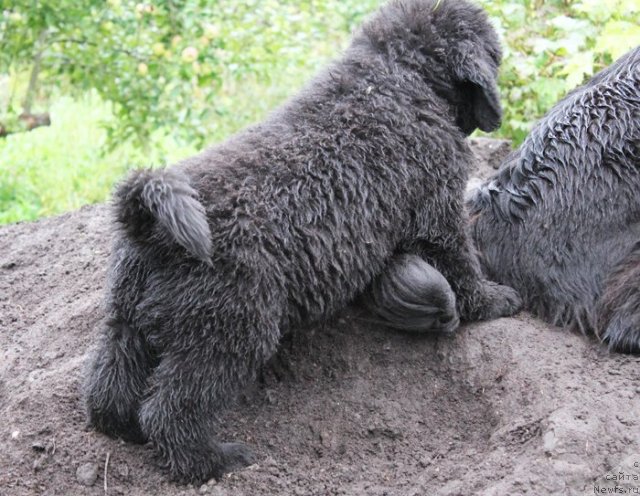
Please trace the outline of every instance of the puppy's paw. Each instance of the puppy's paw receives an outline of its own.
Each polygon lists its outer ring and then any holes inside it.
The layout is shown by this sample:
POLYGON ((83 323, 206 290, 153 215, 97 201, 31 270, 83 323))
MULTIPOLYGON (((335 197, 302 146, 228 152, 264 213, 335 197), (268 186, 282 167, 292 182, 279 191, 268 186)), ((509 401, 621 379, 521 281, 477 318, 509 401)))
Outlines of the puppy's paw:
POLYGON ((235 443, 222 443, 221 446, 223 454, 224 466, 223 473, 231 472, 239 470, 254 463, 258 459, 253 452, 245 443, 235 443))
POLYGON ((103 387, 109 382, 102 380, 93 380, 88 384, 86 392, 85 403, 87 418, 87 426, 113 438, 119 438, 132 443, 142 444, 147 441, 142 431, 138 419, 137 404, 128 397, 115 394, 121 389, 103 387))
POLYGON ((510 316, 521 310, 523 306, 523 302, 518 292, 509 286, 503 285, 490 281, 483 281, 483 300, 481 308, 479 308, 479 320, 486 320, 510 316))
POLYGON ((176 446, 166 445, 160 446, 160 452, 169 456, 164 465, 169 470, 173 481, 184 484, 190 483, 199 484, 213 478, 220 480, 227 473, 237 471, 255 462, 256 458, 251 449, 243 443, 217 443, 212 441, 211 443, 195 444, 189 447, 180 445, 176 446))
POLYGON ((455 331, 460 323, 456 305, 456 297, 449 283, 439 271, 417 255, 401 254, 393 257, 383 273, 378 276, 362 296, 360 300, 374 317, 374 322, 379 322, 391 328, 411 332, 428 332, 451 333, 455 331))
POLYGON ((90 404, 88 407, 88 416, 87 425, 108 436, 137 444, 143 444, 148 440, 142 431, 136 415, 122 416, 116 410, 106 411, 92 408, 90 404))
POLYGON ((434 332, 445 334, 453 334, 458 328, 460 324, 460 319, 455 309, 450 313, 446 313, 440 314, 435 322, 431 326, 428 330, 434 332))

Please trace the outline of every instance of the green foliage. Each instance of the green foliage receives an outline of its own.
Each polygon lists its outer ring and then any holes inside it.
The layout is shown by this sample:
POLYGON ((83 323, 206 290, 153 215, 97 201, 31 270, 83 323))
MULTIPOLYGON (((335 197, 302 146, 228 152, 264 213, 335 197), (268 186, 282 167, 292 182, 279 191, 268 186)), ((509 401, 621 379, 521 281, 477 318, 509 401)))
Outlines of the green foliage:
POLYGON ((79 208, 80 206, 104 201, 115 180, 123 175, 130 167, 144 165, 150 162, 174 161, 195 152, 195 146, 182 146, 166 136, 155 136, 158 141, 162 140, 170 153, 150 156, 128 143, 107 154, 100 151, 107 135, 99 123, 110 113, 109 107, 94 94, 85 96, 77 100, 67 97, 56 98, 50 110, 55 124, 49 127, 42 127, 30 132, 11 135, 0 147, 0 224, 22 220, 29 220, 79 208))
MULTIPOLYGON (((40 217, 105 200, 114 182, 129 168, 171 162, 263 118, 264 114, 293 92, 330 57, 337 55, 353 27, 383 0, 46 0, 30 1, 0 0, 0 124, 20 130, 19 116, 31 98, 37 111, 50 111, 53 125, 0 139, 0 223, 40 217)), ((503 40, 505 54, 500 83, 505 111, 504 124, 497 134, 520 142, 536 120, 567 92, 640 42, 640 2, 633 0, 476 0, 488 10, 503 40)))
POLYGON ((504 122, 498 134, 512 139, 517 143, 522 141, 534 123, 568 91, 581 84, 595 73, 629 50, 640 44, 640 2, 636 0, 612 0, 605 2, 601 0, 556 0, 546 1, 514 0, 506 1, 480 0, 481 4, 489 11, 503 40, 504 60, 501 71, 501 89, 505 111, 504 122))
POLYGON ((46 0, 23 2, 0 0, 0 122, 17 128, 30 74, 40 53, 39 86, 35 106, 51 112, 52 126, 0 139, 0 223, 35 219, 106 199, 113 184, 128 168, 164 164, 193 153, 205 143, 217 142, 250 123, 256 121, 294 91, 344 44, 352 28, 379 0, 245 0, 176 0, 139 3, 128 0, 46 0))
MULTIPOLYGON (((270 75, 313 67, 341 43, 352 26, 375 2, 371 0, 362 2, 331 0, 278 1, 272 0, 177 0, 140 3, 130 0, 47 0, 17 3, 13 0, 0 0, 0 72, 31 70, 36 58, 40 57, 39 76, 45 94, 62 85, 77 94, 89 90, 96 90, 103 100, 113 103, 113 118, 106 124, 110 146, 131 140, 144 147, 150 145, 153 132, 160 128, 171 128, 176 137, 201 144, 209 138, 218 121, 235 111, 218 98, 225 82, 256 79, 268 85, 270 75)), ((8 114, 20 112, 15 102, 11 102, 8 114)))

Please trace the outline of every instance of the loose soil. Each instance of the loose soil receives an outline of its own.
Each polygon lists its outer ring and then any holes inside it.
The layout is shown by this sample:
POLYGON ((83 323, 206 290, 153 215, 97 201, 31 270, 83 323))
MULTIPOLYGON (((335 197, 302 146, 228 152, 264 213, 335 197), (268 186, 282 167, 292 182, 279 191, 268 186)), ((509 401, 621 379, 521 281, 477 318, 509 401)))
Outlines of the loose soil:
MULTIPOLYGON (((594 494, 594 489, 619 487, 640 491, 640 358, 610 353, 591 338, 551 327, 528 314, 465 326, 452 338, 397 333, 371 324, 360 310, 350 308, 322 327, 302 330, 283 343, 281 352, 254 387, 224 416, 220 438, 248 442, 258 452, 257 464, 198 487, 174 485, 156 466, 151 448, 111 439, 86 428, 81 393, 84 369, 103 317, 102 298, 110 240, 108 207, 99 205, 45 220, 2 227, 0 233, 0 495, 241 495, 496 495, 594 494)), ((480 139, 474 143, 482 165, 475 175, 485 177, 510 147, 502 143, 480 139)))

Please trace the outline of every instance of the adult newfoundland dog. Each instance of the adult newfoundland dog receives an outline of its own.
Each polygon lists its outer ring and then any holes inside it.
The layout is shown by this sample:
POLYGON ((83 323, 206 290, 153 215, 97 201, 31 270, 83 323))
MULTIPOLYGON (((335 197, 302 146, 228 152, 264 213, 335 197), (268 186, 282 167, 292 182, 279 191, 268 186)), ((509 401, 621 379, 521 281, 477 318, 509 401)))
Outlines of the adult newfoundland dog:
POLYGON ((522 295, 527 308, 554 324, 596 332, 612 350, 640 353, 640 46, 628 53, 563 99, 538 123, 517 151, 507 158, 497 175, 481 186, 470 199, 473 236, 488 276, 516 288, 522 295))

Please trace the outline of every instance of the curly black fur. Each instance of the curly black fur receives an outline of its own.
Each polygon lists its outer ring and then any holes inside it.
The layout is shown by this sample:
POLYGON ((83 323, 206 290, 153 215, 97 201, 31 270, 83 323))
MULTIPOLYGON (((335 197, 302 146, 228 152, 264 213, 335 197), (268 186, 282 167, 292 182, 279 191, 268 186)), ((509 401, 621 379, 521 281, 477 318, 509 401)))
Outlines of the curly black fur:
MULTIPOLYGON (((396 253, 422 256, 446 277, 457 298, 457 310, 463 319, 491 318, 516 312, 520 304, 516 291, 484 281, 466 231, 463 196, 471 154, 464 135, 477 127, 490 131, 499 124, 500 110, 495 81, 501 54, 498 40, 482 9, 458 0, 399 0, 383 8, 354 37, 343 57, 262 123, 248 129, 225 142, 166 170, 136 172, 115 191, 115 207, 118 232, 110 270, 107 325, 91 367, 86 396, 90 424, 107 434, 137 441, 150 440, 175 479, 198 482, 250 462, 250 452, 240 443, 219 443, 215 437, 215 416, 274 353, 284 332, 323 319, 344 307, 368 286, 396 253)), ((444 317, 456 319, 450 299, 444 299, 444 317)))
POLYGON ((393 328, 406 331, 425 331, 450 333, 456 330, 460 320, 457 312, 455 295, 443 275, 419 256, 407 254, 403 254, 394 257, 380 275, 376 277, 368 291, 363 295, 362 302, 377 321, 393 328))
POLYGON ((533 130, 519 149, 510 156, 495 177, 484 183, 470 200, 473 234, 488 276, 500 282, 514 286, 523 296, 526 307, 556 325, 578 328, 584 332, 595 330, 615 350, 640 352, 640 295, 637 289, 640 283, 640 257, 632 248, 640 238, 640 48, 636 48, 559 102, 533 130))

